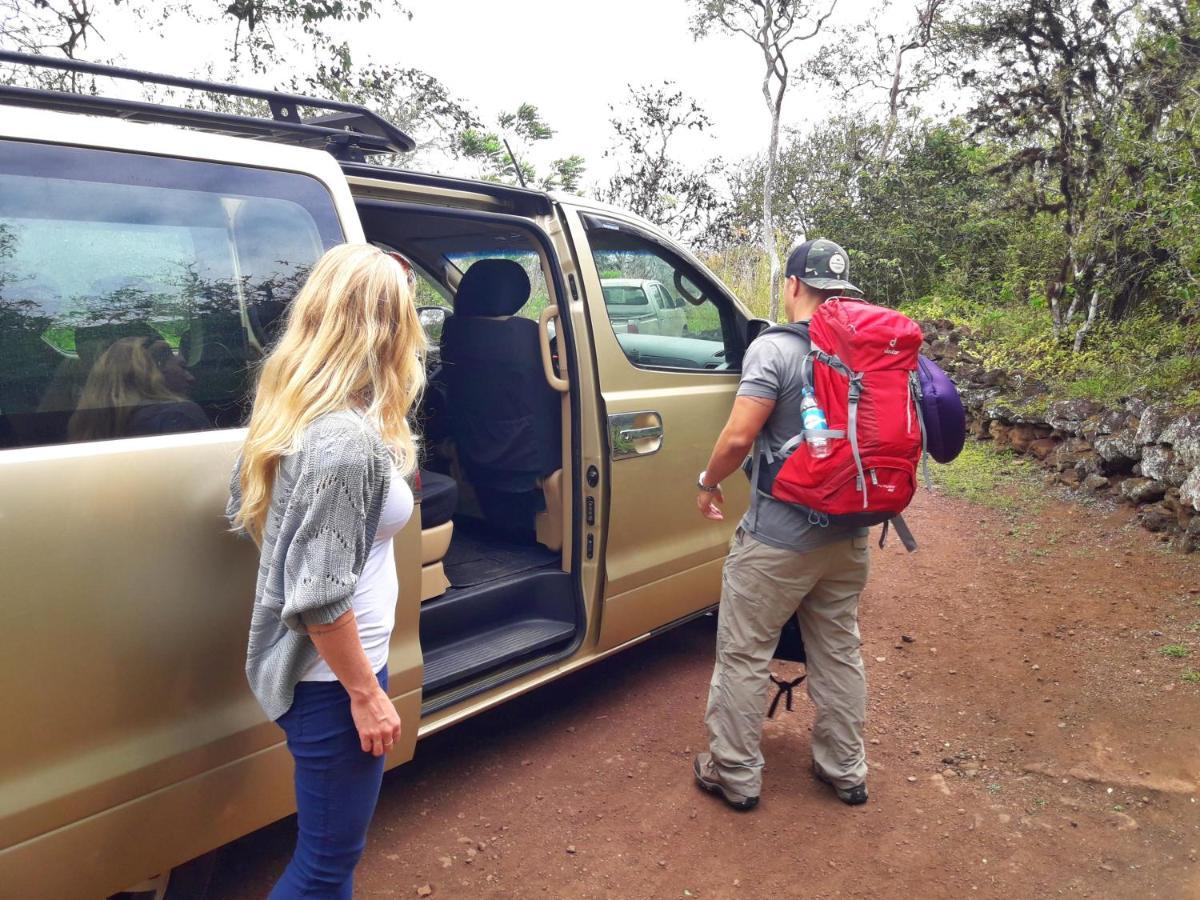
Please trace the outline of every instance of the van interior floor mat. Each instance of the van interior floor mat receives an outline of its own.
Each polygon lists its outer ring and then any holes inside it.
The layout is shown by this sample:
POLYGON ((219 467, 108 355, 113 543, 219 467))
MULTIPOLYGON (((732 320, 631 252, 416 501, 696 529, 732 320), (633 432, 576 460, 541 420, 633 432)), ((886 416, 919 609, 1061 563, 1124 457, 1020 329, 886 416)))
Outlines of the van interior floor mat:
POLYGON ((455 534, 443 564, 447 577, 454 588, 471 587, 529 571, 560 564, 560 555, 540 545, 521 544, 494 537, 473 533, 456 525, 455 534))

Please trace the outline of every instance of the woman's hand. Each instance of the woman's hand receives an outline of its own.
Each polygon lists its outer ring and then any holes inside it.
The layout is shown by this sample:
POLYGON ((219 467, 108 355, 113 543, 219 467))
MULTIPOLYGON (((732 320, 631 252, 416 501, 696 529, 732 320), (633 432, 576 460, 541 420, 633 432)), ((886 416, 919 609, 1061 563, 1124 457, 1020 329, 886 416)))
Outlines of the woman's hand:
POLYGON ((354 614, 351 609, 330 623, 308 626, 308 632, 318 651, 350 696, 352 717, 360 739, 362 750, 378 757, 389 751, 401 735, 401 722, 393 704, 380 685, 361 644, 354 614))
POLYGON ((363 695, 351 694, 351 713, 360 738, 362 750, 371 753, 377 757, 389 752, 402 733, 401 721, 393 704, 384 691, 376 684, 374 691, 370 691, 363 695))

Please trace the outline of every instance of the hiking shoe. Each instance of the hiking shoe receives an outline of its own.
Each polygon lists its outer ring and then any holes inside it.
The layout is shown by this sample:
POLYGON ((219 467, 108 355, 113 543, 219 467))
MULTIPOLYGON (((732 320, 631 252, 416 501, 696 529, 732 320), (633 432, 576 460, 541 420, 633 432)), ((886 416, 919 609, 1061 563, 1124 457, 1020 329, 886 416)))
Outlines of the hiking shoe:
POLYGON ((759 800, 759 796, 744 796, 725 786, 716 770, 709 752, 695 755, 693 767, 696 784, 702 789, 710 793, 718 795, 731 807, 740 811, 748 811, 754 808, 759 800))
POLYGON ((868 802, 868 794, 866 782, 844 789, 836 786, 832 780, 820 770, 814 761, 813 768, 814 775, 821 781, 834 788, 837 797, 844 803, 851 806, 862 805, 868 802))

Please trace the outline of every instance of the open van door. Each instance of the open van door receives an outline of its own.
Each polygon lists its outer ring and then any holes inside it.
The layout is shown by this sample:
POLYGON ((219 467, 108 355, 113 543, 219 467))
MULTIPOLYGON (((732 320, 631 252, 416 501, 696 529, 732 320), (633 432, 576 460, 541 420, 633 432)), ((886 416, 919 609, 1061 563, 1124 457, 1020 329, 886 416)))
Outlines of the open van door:
POLYGON ((566 214, 580 264, 608 438, 606 523, 604 546, 605 583, 598 650, 605 650, 711 606, 719 600, 721 568, 732 532, 748 501, 748 485, 741 475, 727 480, 725 522, 715 523, 700 517, 695 504, 696 481, 729 414, 737 388, 745 340, 745 317, 727 291, 680 248, 643 226, 608 213, 568 210, 566 214), (633 278, 658 281, 687 318, 683 336, 617 333, 610 322, 601 289, 601 279, 633 278))

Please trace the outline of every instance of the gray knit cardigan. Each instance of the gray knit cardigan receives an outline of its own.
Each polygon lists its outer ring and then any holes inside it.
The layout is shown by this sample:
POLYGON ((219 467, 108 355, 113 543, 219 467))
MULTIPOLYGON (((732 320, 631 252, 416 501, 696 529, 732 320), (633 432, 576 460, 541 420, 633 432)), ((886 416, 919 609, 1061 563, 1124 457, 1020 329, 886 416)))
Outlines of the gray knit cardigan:
MULTIPOLYGON (((275 721, 291 708, 295 685, 319 655, 305 626, 330 623, 352 608, 353 594, 373 542, 390 483, 391 458, 377 430, 357 413, 348 411, 325 414, 304 431, 299 451, 281 459, 262 541, 245 668, 251 688, 268 717, 275 721)), ((241 504, 240 457, 232 472, 227 516, 231 517, 241 504)))

